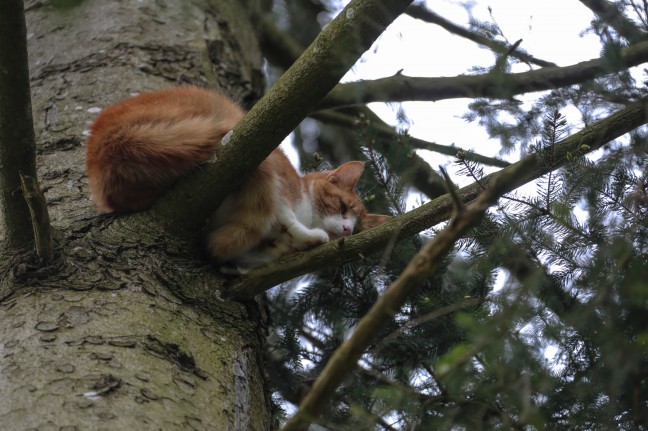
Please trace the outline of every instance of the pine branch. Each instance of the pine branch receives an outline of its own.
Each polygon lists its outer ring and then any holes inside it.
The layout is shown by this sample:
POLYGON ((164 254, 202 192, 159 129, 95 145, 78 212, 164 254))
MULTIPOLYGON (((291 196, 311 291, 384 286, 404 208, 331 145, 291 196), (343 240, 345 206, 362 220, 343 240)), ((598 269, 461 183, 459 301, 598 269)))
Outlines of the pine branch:
POLYGON ((616 31, 622 37, 626 39, 631 43, 635 43, 646 39, 646 33, 636 26, 634 22, 625 17, 621 12, 616 5, 605 0, 580 0, 581 3, 587 7, 599 17, 604 22, 616 31))
POLYGON ((352 0, 323 31, 234 129, 226 145, 222 146, 216 159, 182 180, 163 197, 149 213, 170 232, 198 232, 202 223, 230 192, 236 188, 280 143, 336 84, 348 70, 393 20, 410 4, 412 0, 352 0))
MULTIPOLYGON (((225 294, 238 299, 250 298, 280 283, 301 275, 328 267, 337 266, 361 259, 363 255, 382 250, 383 246, 395 238, 399 240, 416 234, 449 218, 452 210, 451 198, 447 194, 371 230, 346 238, 330 242, 311 250, 289 255, 257 268, 227 284, 225 294)), ((574 155, 582 155, 594 151, 614 139, 648 122, 647 108, 648 97, 632 104, 625 108, 565 139, 556 145, 554 159, 549 164, 541 154, 533 154, 506 168, 482 178, 481 184, 490 187, 502 177, 513 171, 517 172, 519 176, 511 179, 506 183, 507 191, 511 191, 573 160, 574 155), (523 171, 516 169, 521 165, 528 167, 523 171)), ((457 191, 463 202, 469 202, 476 198, 483 186, 474 183, 457 191)))
MULTIPOLYGON (((534 297, 540 301, 560 319, 564 324, 568 325, 585 337, 592 337, 598 328, 604 325, 596 313, 592 313, 590 307, 581 303, 564 290, 537 259, 528 254, 529 248, 523 243, 519 244, 511 241, 504 245, 500 244, 496 249, 491 248, 495 239, 489 235, 481 235, 476 237, 477 241, 481 246, 490 250, 495 250, 496 255, 490 257, 497 262, 522 284, 530 283, 538 289, 534 297), (583 325, 581 320, 584 316, 588 316, 588 325, 583 325)), ((492 224, 492 221, 487 218, 483 223, 492 224)), ((483 231, 489 231, 493 228, 487 228, 483 231)), ((524 233, 520 233, 523 238, 524 233)))
POLYGON ((487 299, 483 298, 472 298, 468 297, 456 303, 445 306, 410 320, 382 339, 380 343, 371 353, 373 356, 377 356, 382 348, 384 346, 395 341, 400 336, 407 331, 418 326, 467 308, 477 307, 484 303, 487 299))
POLYGON ((453 77, 437 77, 433 78, 411 77, 400 74, 385 78, 347 83, 337 85, 317 107, 317 109, 327 109, 375 102, 434 101, 466 97, 470 98, 481 97, 506 99, 519 94, 565 87, 621 71, 648 61, 648 40, 620 50, 619 62, 611 64, 608 58, 602 57, 563 67, 554 66, 527 72, 505 74, 493 73, 477 75, 461 75, 453 77))
MULTIPOLYGON (((499 54, 511 51, 508 45, 483 36, 451 22, 421 5, 412 5, 407 9, 406 13, 414 18, 427 22, 439 25, 449 32, 465 38, 489 48, 499 54)), ((535 64, 542 67, 547 67, 556 66, 555 63, 550 62, 536 58, 524 52, 513 50, 509 55, 524 62, 535 64)))
POLYGON ((312 420, 318 416, 348 371, 354 368, 357 361, 378 332, 391 320, 410 294, 426 278, 436 271, 442 259, 460 237, 483 216, 486 210, 496 202, 498 198, 509 190, 509 185, 526 174, 526 170, 533 167, 534 161, 528 158, 505 170, 490 183, 490 187, 482 193, 471 203, 465 207, 456 209, 456 213, 447 226, 422 248, 410 262, 399 278, 392 283, 365 316, 361 319, 350 338, 337 349, 307 395, 302 402, 298 411, 284 426, 283 431, 295 431, 307 429, 312 420))

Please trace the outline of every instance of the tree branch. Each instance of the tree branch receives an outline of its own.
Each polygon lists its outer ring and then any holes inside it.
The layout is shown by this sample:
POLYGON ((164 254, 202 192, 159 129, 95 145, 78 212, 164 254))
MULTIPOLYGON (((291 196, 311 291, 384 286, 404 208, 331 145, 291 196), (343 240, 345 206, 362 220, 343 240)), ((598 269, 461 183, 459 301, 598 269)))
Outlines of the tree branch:
POLYGON ((0 203, 5 241, 8 248, 30 248, 34 242, 29 210, 21 192, 20 171, 31 178, 36 178, 35 148, 35 138, 32 117, 30 89, 26 42, 26 27, 22 0, 4 0, 0 20, 0 62, 0 167, 0 203))
MULTIPOLYGON (((418 233, 448 219, 453 206, 450 198, 447 194, 371 230, 349 237, 330 242, 311 250, 289 255, 257 268, 242 276, 229 282, 226 286, 226 295, 239 299, 250 298, 280 283, 304 274, 328 267, 337 266, 360 259, 363 255, 378 251, 395 238, 400 240, 418 233)), ((593 125, 588 127, 556 144, 551 160, 547 160, 539 153, 533 154, 506 168, 482 178, 479 184, 475 183, 456 191, 464 203, 476 198, 483 186, 490 187, 501 177, 512 171, 518 172, 520 176, 507 182, 508 192, 547 173, 560 167, 577 156, 592 152, 614 139, 648 122, 647 106, 648 97, 628 106, 593 125), (527 166, 526 171, 520 171, 516 168, 521 165, 527 166)))
POLYGON ((415 288, 419 286, 423 279, 434 273, 442 259, 460 237, 481 218, 487 209, 496 202, 499 197, 510 190, 510 184, 516 184, 518 179, 525 176, 527 170, 535 168, 535 162, 529 157, 504 170, 490 182, 490 187, 484 191, 469 205, 459 209, 448 225, 423 247, 410 262, 399 278, 390 285, 365 316, 360 320, 351 337, 337 349, 302 402, 298 411, 284 426, 283 431, 295 431, 307 429, 309 425, 323 410, 326 403, 349 370, 354 368, 358 360, 376 334, 391 320, 415 288))
POLYGON ((457 98, 484 97, 506 99, 518 94, 554 89, 580 83, 636 66, 648 61, 648 41, 622 49, 620 55, 620 62, 612 64, 606 56, 564 67, 550 67, 527 72, 506 74, 492 73, 477 75, 461 75, 453 77, 442 77, 430 78, 410 77, 399 74, 386 78, 340 84, 334 88, 324 100, 318 105, 317 109, 327 109, 373 102, 422 101, 434 101, 457 98))
MULTIPOLYGON (((528 247, 508 239, 506 244, 493 249, 492 246, 494 239, 492 235, 476 235, 477 242, 483 247, 494 250, 495 254, 493 258, 514 277, 522 284, 531 282, 538 288, 538 293, 535 297, 542 301, 546 307, 565 323, 570 325, 585 336, 590 337, 595 330, 603 324, 598 317, 589 311, 587 306, 574 298, 563 289, 541 263, 531 257, 527 252, 528 247), (587 325, 581 325, 579 321, 574 321, 573 316, 578 316, 579 320, 583 316, 588 316, 589 321, 587 325)), ((486 218, 483 223, 487 223, 487 227, 482 231, 491 232, 500 230, 491 219, 486 218)))
MULTIPOLYGON (((261 29, 264 54, 281 67, 288 68, 299 55, 301 51, 297 42, 284 32, 277 28, 273 22, 267 19, 263 19, 261 29)), ((364 107, 351 107, 342 112, 315 112, 309 116, 313 118, 328 124, 333 124, 349 128, 355 128, 358 117, 364 116, 369 119, 382 139, 395 139, 400 135, 370 110, 364 107)), ((413 186, 431 199, 435 198, 445 193, 445 189, 441 178, 432 168, 417 155, 413 153, 411 170, 407 173, 399 172, 401 177, 410 179, 413 186)), ((456 147, 440 145, 415 138, 409 137, 410 142, 417 148, 433 151, 454 156, 462 149, 456 147)), ((503 167, 508 166, 506 162, 481 156, 470 152, 466 152, 471 159, 485 164, 503 167)))
POLYGON ((581 3, 587 7, 599 17, 604 22, 612 28, 622 37, 626 39, 631 43, 635 43, 646 39, 646 33, 645 33, 635 25, 635 23, 625 17, 617 7, 616 5, 604 0, 580 0, 581 3))
POLYGON ((52 261, 54 256, 53 249, 50 220, 45 197, 36 179, 19 173, 21 184, 22 193, 28 205, 33 231, 35 247, 37 255, 42 259, 44 263, 48 263, 52 261))
POLYGON ((213 209, 259 165, 338 82, 347 71, 393 20, 410 4, 412 0, 353 0, 340 13, 319 35, 315 40, 235 128, 227 143, 219 151, 215 160, 205 165, 205 169, 198 170, 181 181, 158 202, 150 212, 170 233, 183 232, 197 232, 213 209), (212 171, 206 176, 204 171, 212 171))
MULTIPOLYGON (((509 52, 510 48, 507 44, 500 42, 494 40, 475 33, 465 28, 451 22, 421 5, 412 5, 407 9, 406 13, 414 18, 431 23, 436 24, 453 34, 463 37, 479 44, 489 48, 497 53, 502 54, 509 52)), ((542 67, 547 67, 556 66, 555 63, 550 62, 536 58, 524 52, 513 50, 509 55, 524 62, 535 64, 542 67)))
MULTIPOLYGON (((365 107, 352 107, 347 113, 330 111, 311 114, 311 117, 323 122, 353 129, 358 127, 357 123, 360 116, 371 122, 380 139, 384 141, 389 141, 397 139, 399 135, 394 129, 385 123, 376 115, 372 111, 365 107)), ((420 157, 414 153, 410 157, 410 163, 406 172, 398 172, 399 175, 431 199, 433 199, 445 193, 445 189, 443 179, 420 157)), ((438 145, 422 141, 420 141, 430 145, 438 145)), ((406 139, 415 140, 415 138, 409 137, 406 139)))
MULTIPOLYGON (((357 126, 358 114, 364 115, 372 122, 372 126, 380 137, 384 139, 395 139, 401 136, 393 128, 384 122, 376 115, 371 111, 367 109, 363 109, 358 111, 347 111, 339 112, 327 111, 315 112, 309 116, 327 123, 353 128, 357 126)), ((511 164, 501 159, 484 156, 452 145, 450 146, 438 144, 419 139, 408 135, 406 138, 415 148, 428 150, 437 153, 455 157, 459 152, 463 152, 467 159, 487 165, 499 167, 505 167, 511 164)), ((417 184, 413 184, 418 188, 417 184)))

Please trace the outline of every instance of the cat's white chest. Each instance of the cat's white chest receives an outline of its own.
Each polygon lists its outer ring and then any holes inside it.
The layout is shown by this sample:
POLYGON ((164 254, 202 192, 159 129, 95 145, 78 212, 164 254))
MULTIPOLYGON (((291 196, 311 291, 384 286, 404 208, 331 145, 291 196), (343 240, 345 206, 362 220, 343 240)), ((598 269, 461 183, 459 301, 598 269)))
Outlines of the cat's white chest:
POLYGON ((301 200, 297 202, 294 208, 287 208, 287 210, 293 211, 295 218, 303 225, 307 227, 313 227, 314 217, 313 205, 310 198, 308 196, 304 196, 301 200))

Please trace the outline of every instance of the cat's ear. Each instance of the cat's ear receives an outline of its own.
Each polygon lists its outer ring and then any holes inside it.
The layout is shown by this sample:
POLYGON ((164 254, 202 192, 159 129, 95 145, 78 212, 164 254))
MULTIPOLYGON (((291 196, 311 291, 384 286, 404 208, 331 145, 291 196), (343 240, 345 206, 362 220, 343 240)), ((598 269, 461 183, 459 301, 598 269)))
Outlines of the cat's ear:
POLYGON ((359 231, 364 231, 380 225, 390 220, 392 217, 388 215, 376 214, 368 214, 361 218, 358 228, 359 231))
POLYGON ((329 173, 327 177, 327 180, 346 190, 353 190, 361 175, 364 169, 364 162, 358 161, 352 161, 344 164, 329 173))

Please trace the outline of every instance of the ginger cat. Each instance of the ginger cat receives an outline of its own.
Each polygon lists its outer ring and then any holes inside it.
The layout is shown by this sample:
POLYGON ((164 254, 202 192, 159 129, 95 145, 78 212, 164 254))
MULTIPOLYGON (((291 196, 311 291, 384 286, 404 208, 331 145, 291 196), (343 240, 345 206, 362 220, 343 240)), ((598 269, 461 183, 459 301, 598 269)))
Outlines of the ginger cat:
MULTIPOLYGON (((186 86, 141 94, 104 109, 94 123, 87 144, 87 172, 92 197, 101 212, 126 212, 149 209, 171 184, 198 165, 210 159, 220 144, 222 138, 243 117, 244 112, 226 96, 209 90, 186 86)), ((281 150, 276 149, 262 163, 238 191, 231 194, 215 212, 210 223, 206 247, 218 262, 231 262, 246 270, 279 256, 316 245, 376 226, 388 220, 389 216, 368 214, 354 188, 363 170, 364 162, 349 162, 332 171, 315 172, 300 176, 281 150)))

